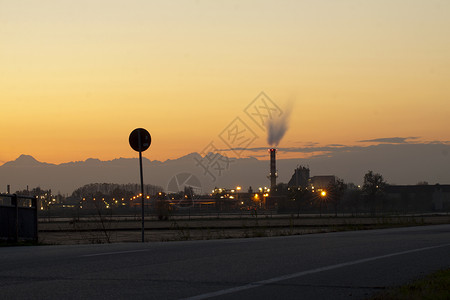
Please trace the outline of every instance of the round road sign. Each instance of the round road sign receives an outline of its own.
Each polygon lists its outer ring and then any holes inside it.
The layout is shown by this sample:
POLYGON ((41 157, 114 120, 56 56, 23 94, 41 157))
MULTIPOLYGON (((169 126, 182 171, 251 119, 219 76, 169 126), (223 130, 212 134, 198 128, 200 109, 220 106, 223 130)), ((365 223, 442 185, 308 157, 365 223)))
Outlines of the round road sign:
POLYGON ((129 138, 129 143, 132 149, 139 152, 142 152, 148 149, 151 143, 151 137, 149 132, 145 129, 141 128, 136 128, 138 129, 133 130, 130 135, 129 138))

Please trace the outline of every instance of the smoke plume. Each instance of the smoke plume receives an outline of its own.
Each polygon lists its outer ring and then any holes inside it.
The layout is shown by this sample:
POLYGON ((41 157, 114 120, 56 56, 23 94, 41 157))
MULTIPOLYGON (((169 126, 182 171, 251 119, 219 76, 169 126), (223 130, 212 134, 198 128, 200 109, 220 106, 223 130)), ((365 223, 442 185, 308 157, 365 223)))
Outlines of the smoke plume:
POLYGON ((290 115, 293 107, 293 103, 291 100, 286 106, 283 112, 280 116, 269 119, 266 124, 268 134, 267 141, 270 146, 277 147, 287 131, 289 127, 289 123, 290 115))

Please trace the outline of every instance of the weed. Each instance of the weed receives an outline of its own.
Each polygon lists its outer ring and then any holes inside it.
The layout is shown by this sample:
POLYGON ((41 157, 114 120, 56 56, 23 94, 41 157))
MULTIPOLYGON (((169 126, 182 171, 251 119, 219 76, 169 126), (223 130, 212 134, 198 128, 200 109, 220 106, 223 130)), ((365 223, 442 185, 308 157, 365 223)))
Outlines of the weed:
POLYGON ((182 240, 186 241, 187 240, 191 240, 191 235, 190 230, 188 226, 184 227, 183 226, 179 226, 177 222, 173 222, 172 226, 176 231, 177 236, 176 239, 178 240, 182 240))
POLYGON ((450 299, 450 269, 446 269, 431 274, 424 278, 403 286, 390 289, 369 299, 374 300, 415 299, 433 299, 439 300, 450 299))

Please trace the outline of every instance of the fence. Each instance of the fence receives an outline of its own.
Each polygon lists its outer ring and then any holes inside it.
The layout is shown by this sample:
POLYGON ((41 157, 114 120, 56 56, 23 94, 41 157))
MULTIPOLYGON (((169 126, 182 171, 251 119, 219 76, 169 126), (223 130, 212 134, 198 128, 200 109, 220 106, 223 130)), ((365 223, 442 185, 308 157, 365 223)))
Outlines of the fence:
POLYGON ((0 240, 4 240, 17 242, 23 240, 29 240, 37 242, 38 240, 37 211, 37 199, 33 197, 13 194, 0 194, 0 240))

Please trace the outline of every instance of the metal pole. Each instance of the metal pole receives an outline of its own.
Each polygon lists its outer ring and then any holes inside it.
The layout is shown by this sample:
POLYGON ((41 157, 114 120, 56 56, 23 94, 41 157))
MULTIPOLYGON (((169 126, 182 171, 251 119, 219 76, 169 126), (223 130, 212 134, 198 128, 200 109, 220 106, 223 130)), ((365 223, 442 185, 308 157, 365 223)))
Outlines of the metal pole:
POLYGON ((142 241, 144 244, 144 191, 143 180, 143 176, 142 157, 142 153, 143 152, 139 151, 140 173, 141 187, 141 194, 142 200, 141 198, 142 210, 142 241))
POLYGON ((39 240, 38 237, 38 216, 37 218, 38 210, 38 202, 37 197, 34 197, 32 200, 32 205, 34 208, 34 227, 35 225, 34 235, 36 244, 37 244, 39 240))
POLYGON ((141 220, 142 224, 141 227, 142 243, 144 243, 144 197, 143 180, 143 176, 142 157, 142 148, 141 134, 141 130, 139 130, 138 134, 139 154, 140 173, 141 193, 141 209, 142 213, 141 220))
POLYGON ((15 207, 15 237, 14 237, 16 244, 19 240, 19 213, 18 202, 18 198, 16 194, 14 194, 12 198, 12 203, 15 207))

